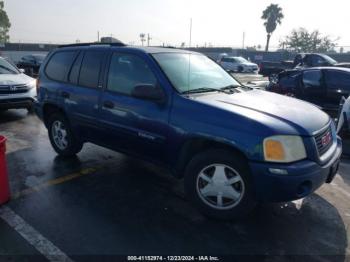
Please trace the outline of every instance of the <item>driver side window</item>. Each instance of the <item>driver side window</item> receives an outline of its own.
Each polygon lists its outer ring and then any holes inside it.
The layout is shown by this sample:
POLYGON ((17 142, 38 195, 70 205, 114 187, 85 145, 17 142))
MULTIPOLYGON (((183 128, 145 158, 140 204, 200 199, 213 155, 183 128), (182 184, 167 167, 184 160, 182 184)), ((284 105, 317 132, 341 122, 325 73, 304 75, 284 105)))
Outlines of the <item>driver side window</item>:
POLYGON ((303 83, 306 89, 307 88, 317 88, 321 87, 322 83, 322 74, 321 70, 312 70, 310 71, 305 71, 303 74, 303 83))
POLYGON ((135 55, 129 54, 114 53, 111 59, 108 77, 107 90, 108 90, 128 95, 131 95, 133 88, 138 85, 156 85, 157 81, 156 78, 146 62, 141 58, 135 55))

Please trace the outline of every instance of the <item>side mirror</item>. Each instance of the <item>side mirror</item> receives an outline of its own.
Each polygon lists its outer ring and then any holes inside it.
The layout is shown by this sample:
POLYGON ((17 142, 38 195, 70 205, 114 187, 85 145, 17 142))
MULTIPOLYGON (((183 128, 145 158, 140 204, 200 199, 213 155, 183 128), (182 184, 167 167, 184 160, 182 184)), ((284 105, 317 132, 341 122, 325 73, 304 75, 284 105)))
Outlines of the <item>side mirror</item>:
POLYGON ((165 96, 163 90, 159 86, 150 84, 142 84, 134 87, 131 94, 132 94, 133 97, 141 99, 149 100, 157 102, 163 102, 165 98, 165 96))
POLYGON ((19 68, 19 70, 21 73, 25 73, 25 69, 19 68))

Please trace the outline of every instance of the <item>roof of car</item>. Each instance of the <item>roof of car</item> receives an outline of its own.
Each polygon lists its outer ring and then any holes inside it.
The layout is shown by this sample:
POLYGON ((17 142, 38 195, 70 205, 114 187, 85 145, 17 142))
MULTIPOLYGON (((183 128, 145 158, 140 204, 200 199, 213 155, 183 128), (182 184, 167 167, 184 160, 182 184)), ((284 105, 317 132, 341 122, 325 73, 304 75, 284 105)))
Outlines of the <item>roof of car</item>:
POLYGON ((301 72, 315 70, 334 70, 338 71, 349 72, 350 74, 350 68, 338 67, 311 67, 309 68, 301 68, 289 69, 281 72, 280 74, 291 74, 295 72, 301 72))
POLYGON ((119 48, 131 50, 136 50, 151 54, 162 53, 180 53, 195 54, 199 54, 195 52, 182 49, 178 49, 170 47, 154 47, 134 46, 128 46, 121 43, 78 43, 80 44, 63 45, 58 47, 61 48, 97 48, 99 47, 104 48, 108 47, 115 48, 119 48))
POLYGON ((350 68, 340 67, 332 66, 334 67, 317 67, 307 68, 303 69, 304 71, 308 69, 309 70, 315 69, 320 70, 335 70, 339 71, 350 72, 350 68))

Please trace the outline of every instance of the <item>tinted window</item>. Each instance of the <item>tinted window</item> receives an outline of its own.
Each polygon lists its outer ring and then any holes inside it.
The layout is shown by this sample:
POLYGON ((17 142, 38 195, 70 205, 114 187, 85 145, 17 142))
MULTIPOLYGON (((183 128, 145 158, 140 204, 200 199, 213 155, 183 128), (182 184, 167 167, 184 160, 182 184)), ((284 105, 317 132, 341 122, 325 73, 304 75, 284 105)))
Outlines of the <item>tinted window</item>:
POLYGON ((133 88, 138 85, 145 84, 149 84, 156 85, 157 80, 150 69, 149 69, 148 65, 144 60, 137 56, 128 54, 118 54, 114 53, 112 57, 109 71, 107 89, 113 91, 125 94, 130 95, 133 88))
POLYGON ((80 70, 81 64, 83 57, 83 52, 81 52, 79 56, 76 59, 72 67, 69 77, 69 82, 73 84, 77 84, 78 83, 78 79, 80 70))
POLYGON ((80 71, 79 81, 79 85, 85 86, 88 87, 96 88, 98 87, 99 75, 102 63, 103 55, 104 53, 100 51, 87 51, 84 56, 82 64, 80 71))
POLYGON ((327 71, 326 74, 326 83, 329 89, 340 89, 350 91, 350 73, 348 73, 337 71, 327 71))
POLYGON ((311 71, 305 71, 303 75, 303 82, 305 87, 320 87, 322 83, 322 72, 319 70, 313 70, 311 71))
POLYGON ((284 74, 280 74, 279 77, 279 84, 283 87, 292 87, 290 88, 296 87, 297 83, 298 78, 299 80, 300 73, 298 72, 292 72, 294 73, 284 74))
POLYGON ((235 60, 231 58, 223 58, 222 61, 225 62, 235 62, 235 60))
POLYGON ((53 55, 46 67, 45 71, 48 77, 54 80, 59 81, 66 81, 67 75, 76 55, 76 51, 67 51, 63 52, 58 52, 53 55))

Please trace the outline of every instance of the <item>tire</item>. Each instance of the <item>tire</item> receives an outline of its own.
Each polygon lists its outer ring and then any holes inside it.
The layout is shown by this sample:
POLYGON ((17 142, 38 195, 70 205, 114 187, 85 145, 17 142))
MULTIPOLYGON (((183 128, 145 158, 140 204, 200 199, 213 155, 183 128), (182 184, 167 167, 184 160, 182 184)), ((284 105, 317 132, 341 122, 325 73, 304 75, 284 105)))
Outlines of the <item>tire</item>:
POLYGON ((192 159, 186 168, 184 181, 186 194, 189 199, 203 214, 216 219, 229 220, 238 219, 247 216, 254 208, 256 204, 251 176, 247 162, 243 157, 225 150, 217 150, 204 152, 199 154, 192 159))
POLYGON ((243 71, 243 67, 241 66, 239 66, 237 70, 239 72, 237 73, 242 73, 243 71))
POLYGON ((66 157, 75 155, 81 151, 83 144, 74 134, 67 119, 62 114, 58 113, 54 113, 49 117, 48 126, 48 132, 50 141, 52 146, 57 153, 58 154, 66 157))
POLYGON ((29 114, 33 114, 34 112, 34 106, 32 105, 26 108, 29 114))

